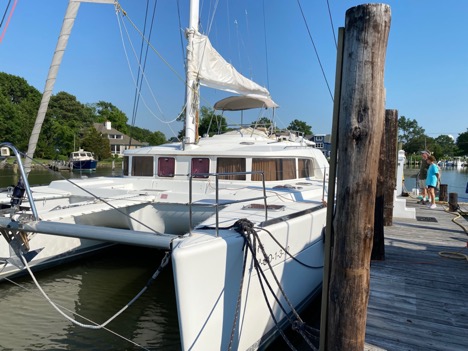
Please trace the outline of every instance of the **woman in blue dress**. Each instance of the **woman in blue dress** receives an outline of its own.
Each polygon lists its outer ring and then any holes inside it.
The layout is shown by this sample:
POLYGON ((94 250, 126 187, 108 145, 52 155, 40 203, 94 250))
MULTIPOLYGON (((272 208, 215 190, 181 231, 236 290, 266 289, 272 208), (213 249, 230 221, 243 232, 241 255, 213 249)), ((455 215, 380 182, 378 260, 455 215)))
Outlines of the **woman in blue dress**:
POLYGON ((440 175, 438 165, 437 167, 435 156, 431 155, 427 158, 427 162, 429 166, 427 173, 426 184, 428 192, 430 203, 428 206, 429 208, 433 209, 437 208, 435 201, 435 189, 437 188, 440 181, 440 175))

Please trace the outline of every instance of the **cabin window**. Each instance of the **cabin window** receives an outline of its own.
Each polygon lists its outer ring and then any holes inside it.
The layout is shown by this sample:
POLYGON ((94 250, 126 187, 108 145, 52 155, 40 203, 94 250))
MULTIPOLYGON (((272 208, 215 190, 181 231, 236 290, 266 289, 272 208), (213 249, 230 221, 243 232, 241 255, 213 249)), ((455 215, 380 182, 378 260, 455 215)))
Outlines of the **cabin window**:
POLYGON ((128 156, 124 156, 123 159, 123 175, 128 176, 129 174, 129 158, 128 156))
POLYGON ((199 175, 202 174, 209 173, 209 159, 207 158, 192 158, 191 165, 191 174, 196 178, 208 178, 208 175, 199 175))
POLYGON ((132 175, 135 176, 153 176, 154 172, 153 171, 153 157, 151 156, 133 156, 132 161, 132 175))
MULTIPOLYGON (((283 180, 292 179, 296 179, 296 172, 295 159, 266 159, 254 158, 252 161, 252 171, 264 171, 265 181, 283 180)), ((252 174, 252 181, 261 181, 262 179, 261 174, 252 174)))
MULTIPOLYGON (((245 158, 217 158, 217 173, 225 173, 242 172, 246 172, 246 162, 245 158)), ((219 176, 219 179, 240 180, 246 180, 246 174, 233 174, 227 175, 219 176)))
POLYGON ((311 159, 298 159, 298 164, 299 178, 306 178, 313 177, 314 175, 313 160, 311 159))
POLYGON ((175 158, 171 157, 162 157, 158 158, 158 176, 161 177, 174 177, 175 173, 175 158))

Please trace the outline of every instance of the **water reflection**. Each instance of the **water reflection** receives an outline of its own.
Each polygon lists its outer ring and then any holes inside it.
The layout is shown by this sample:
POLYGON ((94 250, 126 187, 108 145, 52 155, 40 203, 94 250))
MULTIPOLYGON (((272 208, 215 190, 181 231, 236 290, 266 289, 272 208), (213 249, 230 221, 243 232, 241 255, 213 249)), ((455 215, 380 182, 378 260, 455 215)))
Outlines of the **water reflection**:
MULTIPOLYGON (((80 178, 96 177, 105 176, 118 177, 122 176, 122 169, 120 168, 112 169, 112 167, 101 167, 92 172, 88 171, 55 171, 44 168, 45 169, 32 169, 28 177, 29 185, 43 185, 48 184, 52 181, 57 180, 80 178)), ((12 168, 4 168, 0 170, 0 188, 4 188, 14 185, 18 182, 19 172, 15 172, 12 168)))
MULTIPOLYGON (((151 349, 180 350, 180 344, 175 297, 171 267, 167 266, 144 294, 118 317, 107 325, 107 328, 129 340, 122 339, 109 331, 86 329, 71 323, 61 316, 47 303, 37 290, 30 278, 26 277, 15 280, 29 290, 26 290, 6 282, 1 283, 2 297, 0 304, 2 338, 0 340, 0 349, 31 350, 69 349, 78 350, 132 350, 151 349)), ((161 262, 164 253, 155 250, 121 246, 117 246, 100 255, 66 265, 60 268, 37 273, 38 279, 45 292, 58 304, 97 323, 103 323, 129 302, 144 286, 161 262)), ((76 317, 81 323, 92 324, 88 321, 76 317)))

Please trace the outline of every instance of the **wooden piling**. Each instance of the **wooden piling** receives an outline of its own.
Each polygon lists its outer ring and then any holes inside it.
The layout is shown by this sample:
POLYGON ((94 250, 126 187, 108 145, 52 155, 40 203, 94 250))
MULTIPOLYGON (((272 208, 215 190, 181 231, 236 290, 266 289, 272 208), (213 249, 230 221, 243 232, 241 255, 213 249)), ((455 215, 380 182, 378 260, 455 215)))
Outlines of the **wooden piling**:
POLYGON ((384 230, 384 225, 383 221, 384 217, 384 189, 387 159, 386 156, 386 144, 385 137, 381 137, 381 142, 378 161, 378 168, 375 203, 374 214, 374 227, 373 244, 371 254, 371 260, 385 260, 384 230))
POLYGON ((393 222, 394 195, 396 188, 396 176, 398 160, 398 150, 397 146, 398 144, 397 140, 398 136, 398 110, 387 109, 385 113, 385 132, 383 138, 385 138, 385 153, 387 157, 386 167, 385 169, 386 179, 384 183, 384 226, 391 226, 393 222))
POLYGON ((364 349, 365 330, 370 277, 369 273, 374 224, 374 213, 379 153, 384 121, 384 87, 383 80, 386 49, 390 24, 390 6, 383 4, 364 4, 349 9, 346 13, 343 63, 342 90, 339 119, 336 214, 334 220, 334 240, 328 298, 329 302, 327 336, 325 349, 331 351, 346 350, 351 351, 364 349))
POLYGON ((457 211, 459 207, 458 202, 458 193, 449 193, 449 203, 448 201, 449 206, 449 210, 453 212, 457 211))
POLYGON ((396 188, 396 178, 397 152, 397 132, 398 114, 397 110, 385 110, 385 126, 380 149, 376 196, 374 226, 374 234, 372 251, 371 256, 371 260, 385 260, 384 226, 391 226, 393 221, 393 214, 394 192, 396 188))
POLYGON ((448 192, 448 185, 446 184, 440 184, 439 199, 439 201, 447 202, 448 198, 447 196, 448 192))

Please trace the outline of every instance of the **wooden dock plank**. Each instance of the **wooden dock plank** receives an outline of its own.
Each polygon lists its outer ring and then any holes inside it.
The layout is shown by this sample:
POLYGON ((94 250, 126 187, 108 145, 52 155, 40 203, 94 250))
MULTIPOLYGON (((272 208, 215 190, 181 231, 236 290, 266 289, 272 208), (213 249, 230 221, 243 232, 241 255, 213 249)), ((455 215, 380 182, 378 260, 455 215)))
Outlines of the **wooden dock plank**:
POLYGON ((368 308, 366 330, 366 351, 383 350, 397 351, 402 350, 451 350, 455 351, 468 349, 468 261, 442 257, 440 252, 457 252, 468 256, 468 221, 444 210, 442 206, 432 210, 418 204, 412 199, 407 199, 407 207, 416 208, 416 216, 436 218, 436 222, 394 218, 393 226, 385 227, 385 261, 372 261, 371 268, 370 296, 368 308))

